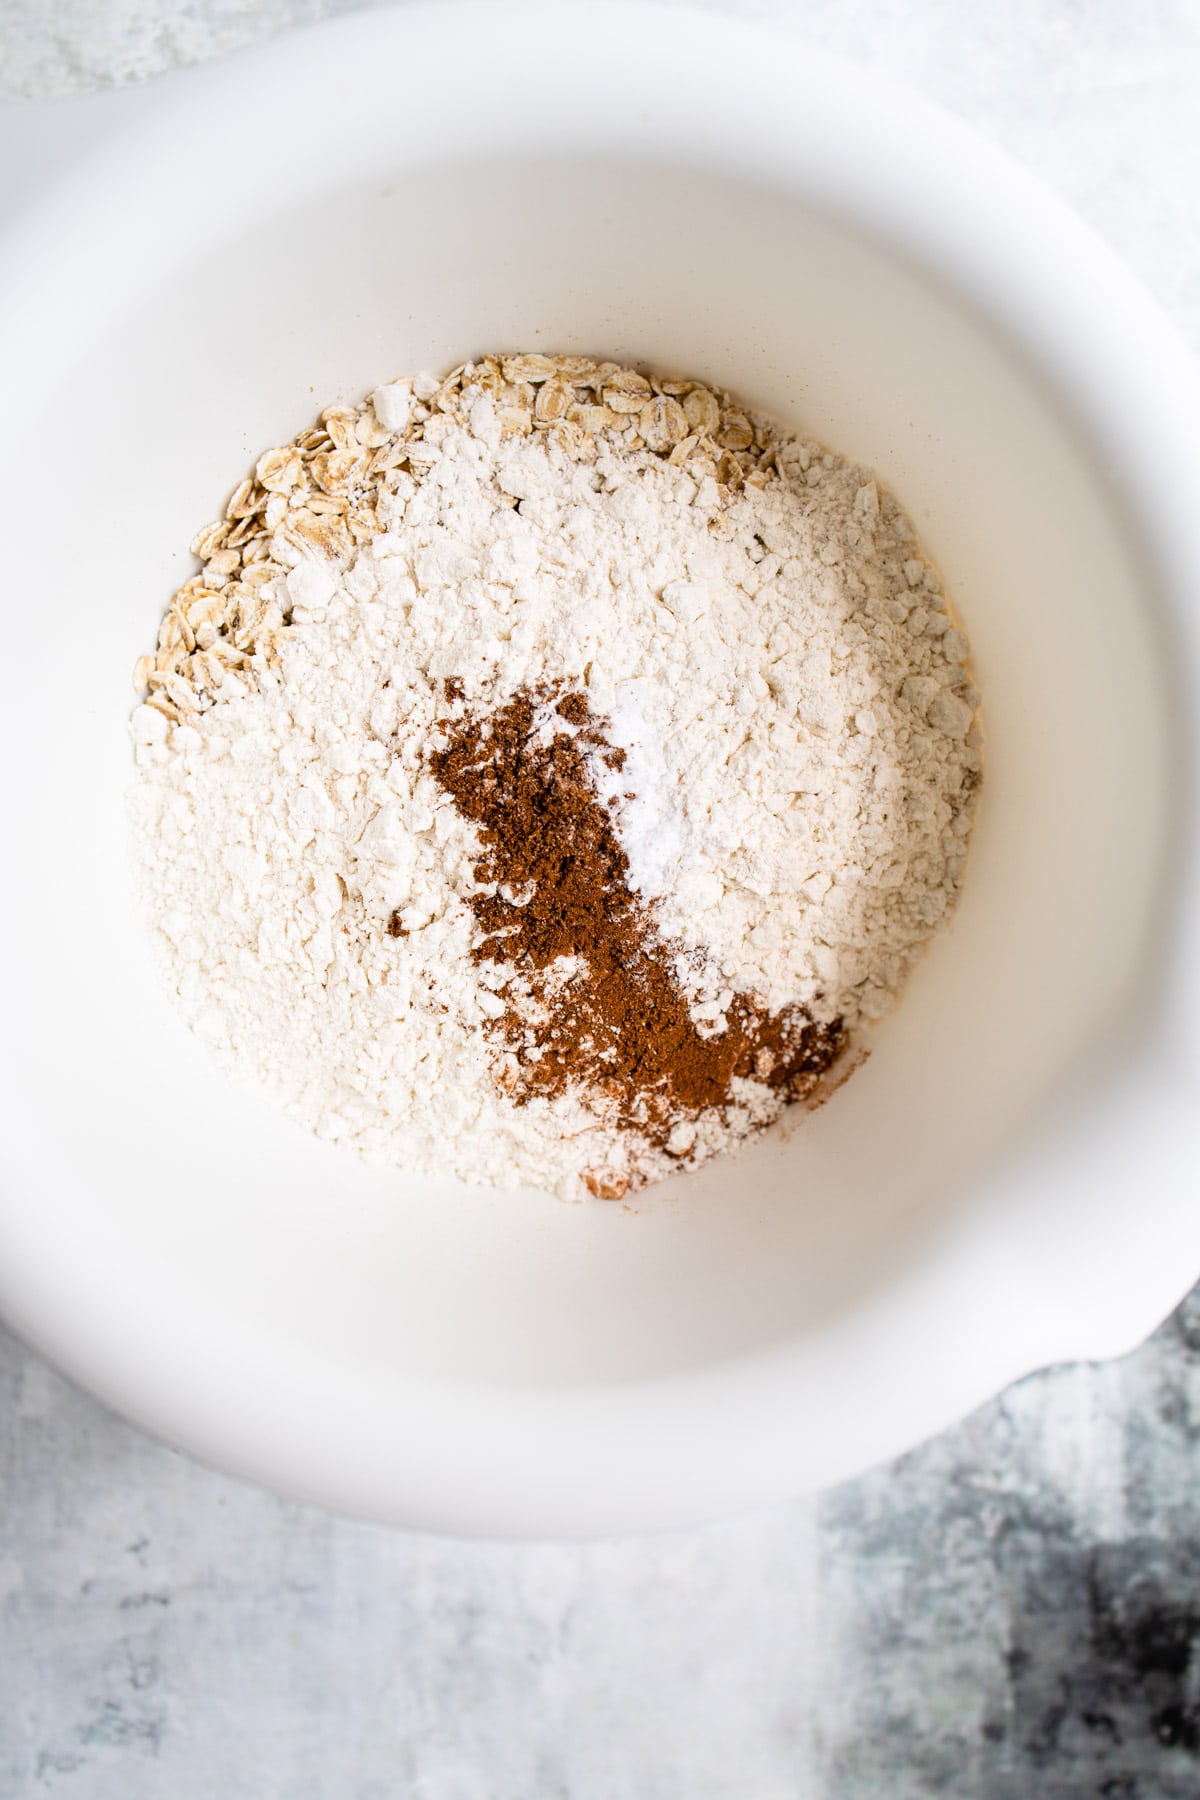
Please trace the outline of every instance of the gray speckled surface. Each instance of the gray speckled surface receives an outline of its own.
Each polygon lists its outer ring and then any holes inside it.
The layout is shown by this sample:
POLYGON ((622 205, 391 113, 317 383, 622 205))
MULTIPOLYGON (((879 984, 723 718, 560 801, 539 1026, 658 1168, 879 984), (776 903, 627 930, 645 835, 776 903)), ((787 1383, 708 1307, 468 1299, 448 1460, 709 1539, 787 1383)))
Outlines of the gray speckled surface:
MULTIPOLYGON (((694 1533, 578 1547, 447 1543, 341 1522, 223 1479, 146 1440, 0 1337, 0 1800, 49 1792, 76 1800, 386 1800, 925 1800, 1192 1800, 1200 1791, 1200 1299, 1197 1295, 1138 1354, 1116 1365, 1058 1370, 1030 1380, 904 1461, 829 1495, 694 1533)), ((767 15, 901 75, 966 114, 1038 168, 1114 239, 1200 345, 1200 8, 1189 0, 1014 0, 1002 9, 946 0, 742 0, 735 10, 767 15)), ((144 76, 341 9, 331 0, 0 0, 0 92, 71 93, 144 76)))

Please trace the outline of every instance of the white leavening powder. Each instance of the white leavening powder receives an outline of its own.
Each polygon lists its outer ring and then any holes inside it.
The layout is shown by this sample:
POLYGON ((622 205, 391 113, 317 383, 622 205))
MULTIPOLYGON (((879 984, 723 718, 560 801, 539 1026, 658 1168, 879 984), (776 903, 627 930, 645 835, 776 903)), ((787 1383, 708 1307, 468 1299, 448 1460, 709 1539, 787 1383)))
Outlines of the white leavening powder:
MULTIPOLYGON (((259 467, 282 472, 257 515, 270 544, 223 641, 210 644, 231 554, 206 533, 205 630, 180 626, 193 658, 218 657, 191 705, 170 669, 133 716, 138 772, 131 803, 138 885, 164 973, 189 1020, 233 1075, 269 1090, 296 1120, 376 1161, 483 1182, 536 1184, 572 1197, 597 1168, 635 1186, 730 1146, 780 1112, 782 1099, 756 1079, 734 1082, 729 1105, 687 1127, 682 1158, 607 1123, 586 1090, 515 1104, 500 1087, 489 1026, 505 1009, 502 968, 471 960, 478 929, 468 905, 481 840, 430 771, 449 684, 473 713, 492 711, 523 690, 577 688, 627 757, 619 770, 595 760, 596 790, 612 807, 633 887, 671 947, 694 1022, 718 1033, 736 993, 860 1031, 883 1014, 957 899, 981 757, 966 649, 902 508, 865 470, 736 413, 759 447, 747 475, 700 430, 717 424, 678 382, 641 419, 575 389, 576 424, 535 431, 501 388, 467 369, 440 411, 431 384, 390 384, 363 413, 342 412, 335 444, 270 452, 259 467), (354 535, 325 539, 284 458, 358 457, 339 499, 354 535), (407 431, 412 453, 379 470, 407 431), (244 616, 248 591, 259 608, 257 638, 244 616), (241 666, 228 647, 243 629, 241 666)), ((572 381, 551 359, 531 358, 531 394, 572 381)))

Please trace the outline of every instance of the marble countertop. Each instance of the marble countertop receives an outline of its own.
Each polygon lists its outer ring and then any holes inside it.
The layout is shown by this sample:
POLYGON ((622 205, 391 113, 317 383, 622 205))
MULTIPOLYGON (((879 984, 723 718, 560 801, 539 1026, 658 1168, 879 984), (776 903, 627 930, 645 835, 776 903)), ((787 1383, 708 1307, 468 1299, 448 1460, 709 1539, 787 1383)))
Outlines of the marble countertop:
MULTIPOLYGON (((1117 1365, 1060 1368, 1030 1379, 904 1460, 832 1493, 696 1532, 576 1546, 465 1543, 410 1536, 337 1520, 212 1474, 139 1435, 0 1335, 0 1795, 95 1800, 895 1800, 1193 1800, 1200 1791, 1200 1290, 1140 1351, 1117 1365)), ((936 0, 723 0, 874 63, 944 101, 1034 166, 1122 249, 1197 346, 1200 342, 1200 14, 1194 0, 1012 0, 1003 8, 936 0)), ((0 95, 68 96, 137 79, 348 8, 343 0, 0 0, 0 95)))

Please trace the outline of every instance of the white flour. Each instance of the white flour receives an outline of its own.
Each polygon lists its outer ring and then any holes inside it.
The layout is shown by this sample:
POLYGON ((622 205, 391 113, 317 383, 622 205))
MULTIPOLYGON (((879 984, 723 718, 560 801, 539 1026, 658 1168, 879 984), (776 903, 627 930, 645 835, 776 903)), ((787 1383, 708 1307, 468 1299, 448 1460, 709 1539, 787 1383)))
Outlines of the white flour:
MULTIPOLYGON (((886 1010, 957 897, 980 758, 963 634, 954 628, 904 512, 866 473, 797 440, 780 445, 780 478, 732 493, 707 476, 598 439, 594 456, 572 457, 549 436, 502 435, 492 399, 470 395, 466 415, 428 420, 423 462, 379 500, 377 536, 347 559, 322 555, 279 531, 273 556, 291 569, 265 589, 292 622, 279 636, 277 665, 256 656, 249 681, 227 680, 218 703, 176 725, 144 706, 134 715, 140 772, 131 803, 139 885, 167 976, 187 1015, 232 1074, 268 1088, 300 1122, 373 1158, 410 1169, 577 1193, 584 1173, 602 1167, 644 1180, 680 1164, 604 1126, 582 1094, 516 1106, 499 1091, 485 1025, 503 1009, 489 965, 472 964, 471 867, 479 839, 427 769, 450 678, 477 711, 549 682, 580 686, 628 758, 619 773, 596 765, 597 788, 621 797, 615 812, 633 883, 674 945, 694 1020, 719 1031, 734 992, 861 1028, 886 1010)), ((758 1082, 740 1081, 729 1112, 702 1120, 691 1162, 731 1144, 781 1109, 778 1098, 758 1082)), ((404 388, 378 401, 383 425, 408 412, 404 388)))

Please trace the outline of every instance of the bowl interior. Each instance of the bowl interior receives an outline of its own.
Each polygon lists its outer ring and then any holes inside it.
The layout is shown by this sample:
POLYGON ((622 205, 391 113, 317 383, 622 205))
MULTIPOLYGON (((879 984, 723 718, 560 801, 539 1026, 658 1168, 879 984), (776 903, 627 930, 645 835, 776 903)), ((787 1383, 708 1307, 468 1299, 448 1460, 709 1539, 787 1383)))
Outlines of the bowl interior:
POLYGON ((721 1364, 818 1331, 891 1281, 973 1187, 1134 1034, 1163 841, 1163 699, 1134 547, 1104 481, 1055 394, 962 298, 887 245, 791 194, 656 162, 532 156, 391 169, 311 198, 281 194, 250 227, 202 220, 184 262, 156 261, 155 243, 116 277, 104 323, 30 347, 45 362, 38 406, 8 432, 9 490, 21 492, 33 546, 11 646, 29 676, 4 718, 23 854, 55 874, 44 890, 7 895, 13 1010, 29 1021, 12 1075, 42 1181, 103 1229, 168 1292, 266 1343, 304 1345, 332 1368, 496 1389, 642 1380, 721 1364), (986 782, 963 901, 861 1070, 815 1117, 628 1206, 567 1208, 539 1195, 474 1191, 366 1169, 279 1119, 268 1101, 230 1091, 158 991, 131 908, 124 852, 131 666, 190 561, 185 547, 261 449, 304 427, 317 408, 394 375, 499 347, 593 352, 707 376, 873 467, 911 510, 972 638, 987 735, 986 782))

